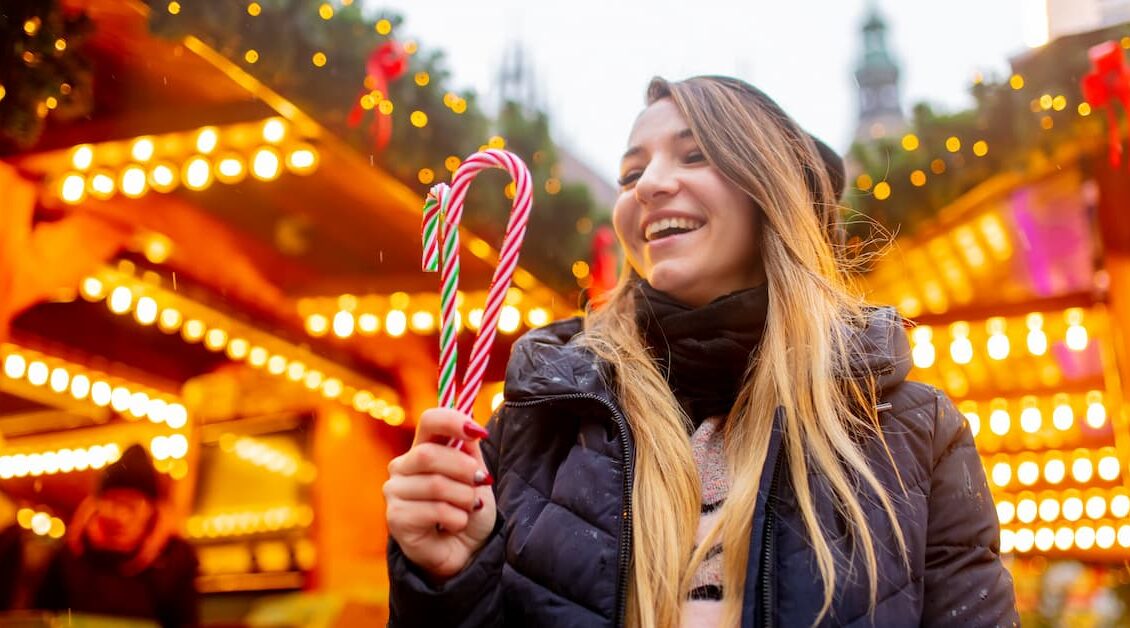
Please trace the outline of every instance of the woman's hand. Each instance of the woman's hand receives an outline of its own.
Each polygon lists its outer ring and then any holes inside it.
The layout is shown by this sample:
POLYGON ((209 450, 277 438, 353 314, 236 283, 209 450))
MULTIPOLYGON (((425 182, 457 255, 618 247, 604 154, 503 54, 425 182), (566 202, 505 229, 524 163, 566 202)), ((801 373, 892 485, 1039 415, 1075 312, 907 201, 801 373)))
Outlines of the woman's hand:
POLYGON ((485 466, 480 447, 480 440, 489 434, 463 414, 452 409, 436 408, 424 412, 418 423, 414 443, 409 451, 391 461, 388 468, 390 476, 383 488, 387 504, 388 530, 408 559, 437 579, 446 579, 460 572, 487 540, 496 523, 496 505, 490 485, 494 481, 485 466), (464 441, 461 448, 455 449, 446 444, 452 439, 464 441))

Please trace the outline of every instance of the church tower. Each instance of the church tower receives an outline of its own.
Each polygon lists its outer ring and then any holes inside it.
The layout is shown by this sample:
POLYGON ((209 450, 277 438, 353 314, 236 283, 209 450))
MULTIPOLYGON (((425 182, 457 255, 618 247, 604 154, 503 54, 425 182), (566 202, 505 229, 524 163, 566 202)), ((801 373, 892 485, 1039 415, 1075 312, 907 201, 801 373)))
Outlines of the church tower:
POLYGON ((870 3, 869 16, 863 25, 864 51, 862 61, 855 74, 859 92, 859 114, 854 141, 861 142, 898 135, 906 128, 906 122, 902 112, 899 91, 899 69, 887 47, 887 26, 874 3, 870 3))

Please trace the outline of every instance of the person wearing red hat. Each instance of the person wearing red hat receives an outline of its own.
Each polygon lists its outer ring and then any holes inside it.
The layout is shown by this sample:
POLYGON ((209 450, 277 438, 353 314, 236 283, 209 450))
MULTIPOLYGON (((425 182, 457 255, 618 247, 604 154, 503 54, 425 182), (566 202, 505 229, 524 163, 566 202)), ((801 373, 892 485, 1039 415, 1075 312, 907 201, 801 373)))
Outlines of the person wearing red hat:
POLYGON ((194 549, 184 540, 173 535, 161 510, 158 475, 146 450, 141 445, 131 445, 119 459, 105 468, 95 493, 80 505, 70 529, 68 542, 60 547, 50 562, 36 596, 35 606, 40 609, 125 617, 150 619, 167 628, 196 626, 199 622, 198 595, 195 586, 197 563, 194 549))

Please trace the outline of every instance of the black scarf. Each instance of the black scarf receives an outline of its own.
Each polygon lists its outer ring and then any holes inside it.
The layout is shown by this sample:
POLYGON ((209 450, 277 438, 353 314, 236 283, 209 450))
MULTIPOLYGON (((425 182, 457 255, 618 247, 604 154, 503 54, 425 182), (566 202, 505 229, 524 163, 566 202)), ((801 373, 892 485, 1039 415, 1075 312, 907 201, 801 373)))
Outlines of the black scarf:
POLYGON ((764 329, 768 305, 767 284, 722 296, 700 308, 692 308, 653 288, 646 281, 640 280, 636 289, 636 316, 644 341, 679 402, 696 426, 708 417, 728 414, 735 401, 751 358, 758 348, 764 329))

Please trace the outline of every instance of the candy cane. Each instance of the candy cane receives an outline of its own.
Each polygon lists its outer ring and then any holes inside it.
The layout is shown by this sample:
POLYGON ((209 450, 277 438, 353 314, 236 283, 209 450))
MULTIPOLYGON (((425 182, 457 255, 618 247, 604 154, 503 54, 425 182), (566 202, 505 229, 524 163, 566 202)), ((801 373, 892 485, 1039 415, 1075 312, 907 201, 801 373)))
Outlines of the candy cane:
MULTIPOLYGON (((470 155, 455 172, 450 189, 442 184, 433 187, 425 205, 423 266, 426 271, 436 270, 428 251, 438 248, 441 271, 441 305, 440 406, 454 408, 468 415, 481 388, 483 375, 489 360, 489 353, 497 332, 498 319, 516 267, 532 204, 532 180, 528 168, 518 157, 505 150, 491 149, 470 155), (459 252, 458 229, 462 217, 464 201, 471 181, 480 171, 494 167, 506 169, 515 183, 514 200, 498 264, 493 275, 480 329, 473 346, 461 390, 456 391, 455 378, 456 353, 455 349, 456 301, 459 271, 459 252), (434 239, 429 240, 428 233, 439 233, 434 239)), ((453 446, 459 447, 462 441, 453 441, 453 446)))

